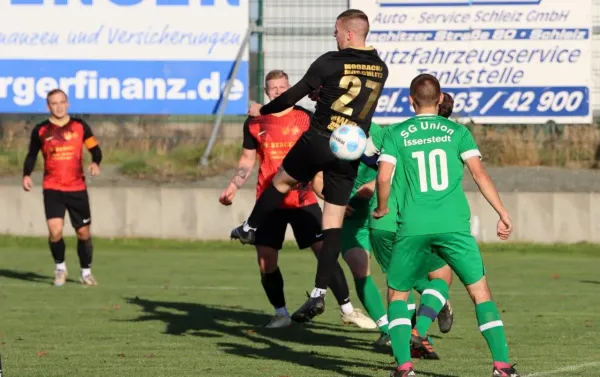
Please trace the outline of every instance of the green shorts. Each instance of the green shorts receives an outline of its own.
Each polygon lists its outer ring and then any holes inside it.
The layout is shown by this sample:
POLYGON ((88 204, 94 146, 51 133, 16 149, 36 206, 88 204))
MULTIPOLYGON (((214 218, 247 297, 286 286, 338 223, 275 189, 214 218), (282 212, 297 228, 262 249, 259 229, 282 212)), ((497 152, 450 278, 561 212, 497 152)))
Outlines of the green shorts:
MULTIPOLYGON (((373 253, 383 272, 387 274, 392 256, 394 241, 396 234, 393 232, 376 229, 371 229, 371 234, 370 241, 373 249, 373 253)), ((447 263, 436 254, 430 252, 425 262, 425 274, 421 276, 419 280, 429 281, 427 276, 429 272, 435 271, 445 266, 447 263)))
POLYGON ((351 199, 349 204, 354 210, 353 214, 344 218, 344 220, 341 232, 341 245, 342 257, 346 251, 354 248, 358 248, 371 252, 371 246, 369 238, 370 229, 369 228, 369 200, 361 199, 351 199))
POLYGON ((410 291, 414 286, 416 281, 437 266, 431 264, 431 255, 436 255, 448 263, 464 285, 470 285, 480 280, 486 273, 478 246, 474 237, 468 232, 461 232, 408 236, 399 236, 395 239, 387 277, 389 287, 398 291, 410 291))
POLYGON ((372 253, 377 261, 383 272, 383 273, 387 273, 391 259, 392 251, 393 244, 395 236, 395 232, 391 232, 383 230, 377 229, 370 229, 370 242, 372 246, 372 253))
POLYGON ((371 246, 369 237, 370 231, 367 221, 359 219, 345 219, 341 232, 341 245, 342 257, 349 249, 358 248, 371 252, 371 246))

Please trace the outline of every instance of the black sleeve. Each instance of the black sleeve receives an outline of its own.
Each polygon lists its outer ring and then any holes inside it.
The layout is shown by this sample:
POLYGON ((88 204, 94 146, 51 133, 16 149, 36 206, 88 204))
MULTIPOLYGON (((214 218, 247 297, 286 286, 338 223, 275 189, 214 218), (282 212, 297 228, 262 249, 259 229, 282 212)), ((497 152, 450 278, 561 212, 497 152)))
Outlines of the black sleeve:
POLYGON ((377 161, 379 156, 378 154, 368 157, 367 156, 363 154, 360 159, 360 161, 364 163, 365 165, 374 170, 377 171, 378 167, 377 161))
POLYGON ((323 84, 324 77, 328 76, 328 72, 330 65, 330 59, 328 58, 329 54, 324 54, 315 61, 309 68, 307 72, 301 80, 274 100, 262 107, 260 111, 262 115, 270 114, 280 112, 294 105, 304 97, 310 94, 317 89, 323 84))
POLYGON ((294 105, 304 97, 310 94, 313 90, 313 89, 304 78, 301 80, 274 100, 265 105, 261 107, 260 112, 263 116, 264 115, 281 112, 290 107, 294 105))
POLYGON ((92 131, 89 125, 85 121, 81 120, 80 121, 84 129, 84 134, 83 136, 84 144, 89 151, 92 157, 92 162, 100 165, 102 158, 102 152, 92 131))
POLYGON ((243 149, 246 149, 253 150, 257 149, 257 140, 251 135, 249 126, 250 122, 250 118, 247 118, 243 126, 243 145, 242 143, 243 149))
POLYGON ((97 144, 96 146, 90 149, 89 150, 90 153, 92 157, 92 162, 98 164, 99 166, 102 160, 102 152, 99 146, 97 144))
POLYGON ((78 122, 79 122, 82 124, 84 131, 83 139, 85 143, 89 138, 94 137, 93 133, 90 126, 84 121, 79 119, 78 118, 78 122))
POLYGON ((35 167, 37 156, 42 146, 41 144, 41 140, 39 135, 39 131, 40 127, 36 126, 31 133, 30 141, 28 153, 25 159, 23 170, 23 176, 29 176, 33 171, 35 167))

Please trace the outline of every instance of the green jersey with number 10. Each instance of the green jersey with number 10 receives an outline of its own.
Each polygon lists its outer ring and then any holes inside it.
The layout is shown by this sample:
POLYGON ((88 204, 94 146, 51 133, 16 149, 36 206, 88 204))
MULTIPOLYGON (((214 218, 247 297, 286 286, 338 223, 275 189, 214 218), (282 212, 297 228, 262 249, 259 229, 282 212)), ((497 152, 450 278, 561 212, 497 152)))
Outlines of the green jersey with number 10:
POLYGON ((440 116, 421 114, 396 125, 390 126, 379 161, 394 163, 396 167, 392 185, 396 187, 392 192, 399 204, 398 219, 398 233, 403 236, 469 231, 471 213, 462 185, 465 160, 476 156, 481 158, 481 154, 470 132, 466 127, 440 116))

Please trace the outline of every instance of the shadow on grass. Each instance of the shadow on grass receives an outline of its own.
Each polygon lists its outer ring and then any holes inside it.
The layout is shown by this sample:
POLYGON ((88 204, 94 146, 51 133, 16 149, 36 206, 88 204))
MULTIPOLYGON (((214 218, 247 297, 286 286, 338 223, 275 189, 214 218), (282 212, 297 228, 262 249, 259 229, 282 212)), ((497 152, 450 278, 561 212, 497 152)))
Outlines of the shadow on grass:
MULTIPOLYGON (((0 269, 0 277, 2 277, 29 282, 44 284, 48 284, 52 285, 54 280, 52 276, 42 275, 34 272, 14 270, 4 269, 0 269)), ((68 278, 66 282, 76 282, 78 281, 68 278)))
MULTIPOLYGON (((288 328, 280 329, 270 329, 263 327, 270 320, 270 316, 262 312, 236 307, 205 305, 197 303, 181 302, 155 301, 137 297, 125 299, 128 304, 140 306, 144 313, 129 322, 160 321, 166 324, 165 334, 180 336, 189 335, 210 338, 220 338, 224 336, 235 338, 217 344, 224 353, 246 358, 284 361, 296 365, 300 365, 330 372, 334 374, 348 375, 348 368, 364 368, 383 373, 393 366, 391 357, 389 365, 376 364, 363 360, 349 360, 309 350, 300 350, 292 348, 292 344, 356 349, 373 352, 371 343, 345 336, 341 334, 330 333, 332 328, 315 323, 305 326, 294 324, 288 328), (318 330, 327 332, 315 332, 318 330)), ((357 377, 366 377, 373 374, 363 374, 353 370, 351 374, 357 377)))

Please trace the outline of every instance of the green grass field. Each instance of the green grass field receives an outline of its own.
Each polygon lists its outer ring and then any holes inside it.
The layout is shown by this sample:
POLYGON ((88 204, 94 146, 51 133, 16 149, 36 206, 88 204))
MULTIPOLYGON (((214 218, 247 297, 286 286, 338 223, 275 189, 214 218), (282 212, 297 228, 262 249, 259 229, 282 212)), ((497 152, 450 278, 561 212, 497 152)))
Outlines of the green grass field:
MULTIPOLYGON (((312 376, 388 376, 393 363, 389 350, 378 350, 371 347, 378 333, 340 324, 338 306, 332 296, 328 298, 326 312, 311 325, 269 330, 264 327, 273 312, 263 294, 252 249, 232 243, 205 243, 135 240, 125 241, 95 240, 94 272, 100 285, 85 289, 78 281, 79 269, 73 240, 67 240, 67 263, 70 269, 70 281, 62 288, 52 287, 53 265, 45 240, 0 237, 0 348, 4 377, 120 376, 125 377, 176 376, 230 376, 291 377, 312 376)), ((506 328, 512 361, 523 376, 598 376, 600 368, 600 246, 586 245, 561 246, 483 245, 482 249, 489 273, 489 279, 506 328)), ((416 361, 418 376, 478 377, 491 375, 491 364, 485 341, 478 331, 472 303, 457 280, 451 291, 456 323, 450 333, 440 337, 436 322, 433 326, 434 345, 442 361, 416 361)), ((282 251, 280 259, 289 309, 294 310, 304 302, 306 290, 312 289, 315 260, 308 252, 299 252, 291 245, 282 251)), ((384 288, 382 274, 375 265, 374 274, 380 289, 384 288)), ((360 305, 353 291, 354 306, 360 305)), ((352 291, 353 281, 347 272, 352 291)))

